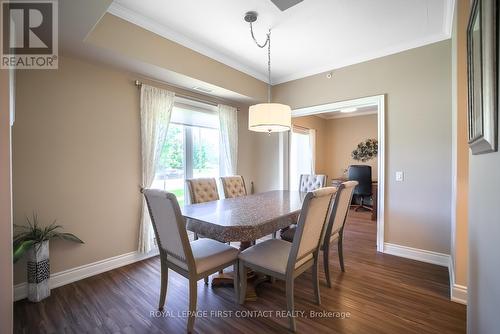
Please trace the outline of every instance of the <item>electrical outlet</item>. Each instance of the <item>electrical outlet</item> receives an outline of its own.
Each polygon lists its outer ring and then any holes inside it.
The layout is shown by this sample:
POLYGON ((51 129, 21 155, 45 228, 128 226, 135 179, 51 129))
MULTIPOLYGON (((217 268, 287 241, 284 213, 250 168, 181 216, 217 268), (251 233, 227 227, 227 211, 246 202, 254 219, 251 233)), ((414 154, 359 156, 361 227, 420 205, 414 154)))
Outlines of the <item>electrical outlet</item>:
POLYGON ((403 182, 404 180, 404 175, 403 171, 397 171, 396 174, 396 181, 399 182, 403 182))

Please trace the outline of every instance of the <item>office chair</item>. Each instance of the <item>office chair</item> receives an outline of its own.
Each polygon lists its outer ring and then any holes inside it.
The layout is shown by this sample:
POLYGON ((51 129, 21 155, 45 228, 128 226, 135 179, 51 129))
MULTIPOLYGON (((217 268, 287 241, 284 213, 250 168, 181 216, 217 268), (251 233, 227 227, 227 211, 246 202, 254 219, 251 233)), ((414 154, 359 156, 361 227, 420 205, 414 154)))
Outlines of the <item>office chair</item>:
POLYGON ((349 180, 357 181, 358 185, 355 187, 353 195, 360 199, 360 204, 356 205, 355 212, 362 208, 372 211, 374 207, 365 205, 365 197, 372 197, 372 173, 371 166, 365 165, 350 165, 348 171, 348 176, 349 180))

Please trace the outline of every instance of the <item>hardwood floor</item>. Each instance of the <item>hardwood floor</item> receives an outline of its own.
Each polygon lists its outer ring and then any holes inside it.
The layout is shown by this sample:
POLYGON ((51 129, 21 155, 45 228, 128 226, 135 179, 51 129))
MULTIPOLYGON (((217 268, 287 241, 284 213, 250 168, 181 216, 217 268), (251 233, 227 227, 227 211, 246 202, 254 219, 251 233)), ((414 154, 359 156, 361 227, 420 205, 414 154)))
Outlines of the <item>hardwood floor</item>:
MULTIPOLYGON (((310 271, 296 279, 295 292, 295 307, 297 311, 305 311, 305 316, 297 318, 297 333, 461 333, 466 331, 466 306, 449 301, 449 285, 447 268, 405 259, 376 252, 376 224, 369 219, 370 213, 352 213, 346 226, 344 249, 346 272, 340 273, 336 247, 331 247, 330 261, 333 287, 329 289, 325 284, 323 270, 320 270, 320 278, 322 305, 314 305, 310 271), (339 312, 336 318, 328 317, 311 318, 311 311, 324 311, 339 312)), ((182 314, 188 307, 188 281, 170 270, 166 307, 163 315, 156 315, 160 284, 159 258, 155 257, 70 284, 53 290, 50 298, 37 304, 24 300, 16 302, 14 306, 15 333, 183 333, 186 329, 186 319, 182 314)), ((198 309, 200 314, 195 323, 195 333, 287 333, 287 318, 275 316, 286 309, 284 282, 264 283, 257 290, 259 297, 257 302, 248 302, 242 306, 236 304, 232 287, 207 287, 201 279, 198 285, 198 309), (203 316, 202 312, 208 312, 209 316, 203 316), (219 312, 210 316, 211 311, 219 312)))

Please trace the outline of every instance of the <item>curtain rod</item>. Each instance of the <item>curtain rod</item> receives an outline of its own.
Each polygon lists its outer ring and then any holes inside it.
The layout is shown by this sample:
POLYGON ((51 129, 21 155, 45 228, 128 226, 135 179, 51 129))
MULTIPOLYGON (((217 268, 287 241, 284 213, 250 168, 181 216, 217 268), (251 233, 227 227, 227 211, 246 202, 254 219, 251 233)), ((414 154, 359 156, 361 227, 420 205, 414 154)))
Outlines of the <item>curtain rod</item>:
MULTIPOLYGON (((214 106, 218 106, 218 103, 211 101, 195 97, 194 96, 177 93, 175 93, 175 96, 178 97, 206 104, 214 106)), ((140 87, 143 85, 143 82, 139 81, 140 80, 135 80, 134 82, 135 86, 140 87)), ((239 111, 239 108, 237 108, 237 111, 239 111)))

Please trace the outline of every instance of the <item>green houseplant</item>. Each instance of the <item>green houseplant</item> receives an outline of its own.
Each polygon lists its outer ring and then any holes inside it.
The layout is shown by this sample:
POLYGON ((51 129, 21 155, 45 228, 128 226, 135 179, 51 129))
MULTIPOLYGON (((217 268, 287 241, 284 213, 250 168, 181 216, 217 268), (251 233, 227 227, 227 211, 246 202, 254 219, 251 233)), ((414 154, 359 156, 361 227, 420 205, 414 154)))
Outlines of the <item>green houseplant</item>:
POLYGON ((48 281, 50 274, 49 251, 49 241, 55 238, 71 241, 79 243, 85 243, 74 234, 61 232, 62 226, 57 224, 56 221, 49 225, 44 227, 40 225, 37 214, 33 213, 32 218, 26 218, 27 225, 13 225, 18 230, 13 240, 13 261, 16 262, 25 255, 27 256, 28 297, 29 301, 39 301, 49 296, 50 292, 48 281))

